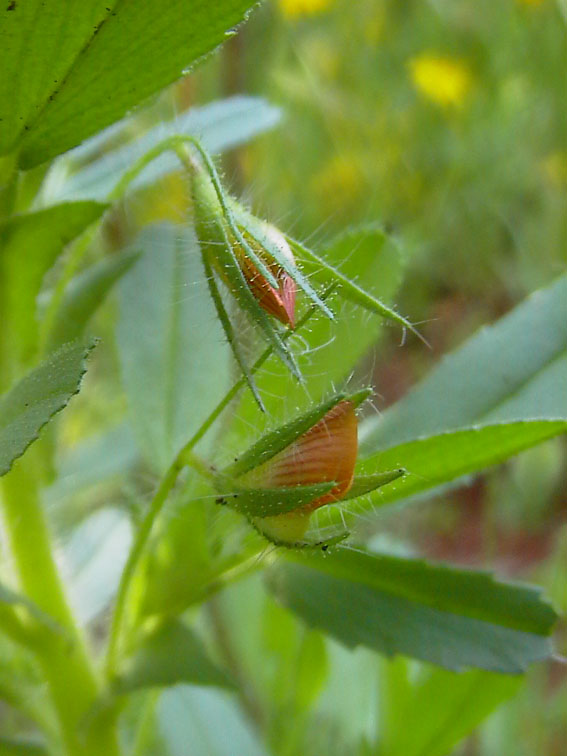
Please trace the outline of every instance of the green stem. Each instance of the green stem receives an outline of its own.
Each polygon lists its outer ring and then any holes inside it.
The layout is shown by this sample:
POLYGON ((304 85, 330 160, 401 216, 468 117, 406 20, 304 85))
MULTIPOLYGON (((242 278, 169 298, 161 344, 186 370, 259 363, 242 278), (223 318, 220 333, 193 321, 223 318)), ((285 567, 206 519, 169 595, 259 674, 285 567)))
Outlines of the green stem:
MULTIPOLYGON (((154 525, 182 469, 188 464, 192 466, 207 477, 211 477, 211 469, 192 453, 193 447, 202 439, 218 417, 247 383, 247 378, 242 376, 233 386, 206 419, 195 433, 178 453, 163 477, 137 532, 120 580, 108 643, 105 668, 107 677, 111 680, 115 673, 118 654, 119 639, 122 632, 129 591, 134 573, 149 538, 154 525)), ((270 345, 250 368, 250 374, 254 375, 274 352, 270 345)), ((313 304, 297 323, 296 331, 304 325, 318 309, 313 304)), ((321 297, 326 300, 335 288, 332 284, 321 297)), ((281 338, 286 339, 296 332, 287 331, 281 338)))
POLYGON ((93 727, 86 729, 86 717, 99 697, 100 687, 82 637, 71 613, 53 556, 49 531, 40 501, 32 467, 27 459, 18 462, 2 482, 5 523, 20 585, 24 593, 63 627, 63 633, 48 634, 37 653, 57 716, 64 752, 70 756, 118 756, 119 750, 116 737, 114 717, 110 711, 104 720, 97 720, 93 727))
POLYGON ((137 532, 122 573, 117 593, 115 608, 111 625, 105 665, 107 678, 111 679, 115 673, 118 650, 118 643, 122 627, 130 585, 134 572, 144 548, 148 540, 155 521, 162 509, 169 494, 176 482, 178 476, 184 465, 178 454, 163 478, 137 532))
POLYGON ((257 269, 272 286, 277 287, 278 283, 273 274, 251 247, 241 233, 238 227, 228 203, 219 177, 215 167, 209 155, 196 138, 188 135, 177 135, 167 138, 146 153, 127 171, 123 175, 107 198, 111 202, 120 199, 134 179, 144 170, 146 166, 165 152, 173 151, 189 174, 201 168, 186 151, 186 144, 192 145, 199 154, 207 171, 228 226, 230 230, 247 255, 254 263, 257 269))

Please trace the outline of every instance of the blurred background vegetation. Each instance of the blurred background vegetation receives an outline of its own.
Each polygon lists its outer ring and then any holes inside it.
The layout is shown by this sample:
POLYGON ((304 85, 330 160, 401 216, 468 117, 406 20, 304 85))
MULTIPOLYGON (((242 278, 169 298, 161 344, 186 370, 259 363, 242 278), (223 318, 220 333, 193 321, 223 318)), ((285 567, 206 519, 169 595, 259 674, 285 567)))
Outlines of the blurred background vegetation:
MULTIPOLYGON (((400 312, 421 324, 432 350, 413 339, 401 349, 398 330, 390 329, 361 370, 377 386, 379 410, 403 395, 443 354, 565 269, 567 244, 567 99, 565 95, 567 4, 562 0, 274 0, 263 4, 220 52, 158 99, 146 115, 150 122, 234 93, 258 94, 283 107, 284 120, 276 130, 225 156, 225 176, 234 193, 243 194, 258 212, 315 247, 352 224, 379 221, 399 239, 408 261, 408 274, 397 300, 400 312)), ((251 581, 238 586, 221 608, 236 629, 241 671, 281 709, 268 736, 278 753, 328 756, 362 752, 376 725, 385 739, 383 756, 408 756, 408 752, 388 751, 388 729, 419 726, 409 697, 396 708, 388 698, 406 679, 418 680, 426 665, 398 660, 390 663, 362 650, 352 653, 305 630, 251 581), (253 656, 259 646, 271 661, 267 669, 255 670, 253 656), (297 680, 285 679, 285 670, 297 664, 297 680), (292 716, 302 737, 288 730, 292 716)), ((567 611, 567 453, 563 438, 532 449, 470 485, 406 511, 396 508, 368 524, 371 536, 387 548, 488 569, 542 585, 559 610, 567 611)), ((455 751, 470 756, 559 756, 567 741, 567 670, 559 662, 534 667, 517 693, 455 751)), ((77 442, 88 445, 97 432, 114 426, 126 409, 113 350, 99 350, 83 391, 62 422, 70 469, 80 464, 77 442)), ((106 244, 116 248, 141 224, 164 218, 182 223, 186 217, 187 189, 181 175, 172 175, 140 193, 105 226, 106 244)), ((81 517, 111 503, 135 510, 155 482, 141 469, 132 478, 116 477, 107 469, 107 480, 73 499, 73 508, 57 507, 57 516, 65 530, 81 517)), ((87 535, 91 548, 112 530, 124 550, 119 528, 102 513, 87 535)), ((94 587, 84 569, 84 541, 77 552, 75 602, 94 587)), ((218 722, 229 716, 218 703, 204 698, 191 710, 218 722)), ((97 331, 111 336, 115 314, 109 309, 98 315, 97 331)), ((193 704, 187 699, 184 711, 169 708, 163 716, 183 720, 193 704)), ((52 490, 53 502, 73 492, 74 478, 63 478, 70 491, 52 490)), ((253 700, 243 701, 251 717, 263 718, 253 700)), ((567 649, 567 627, 557 633, 560 652, 567 649)), ((134 461, 117 457, 109 462, 122 470, 134 461)), ((91 595, 84 619, 96 613, 96 598, 91 595)), ((186 754, 182 741, 168 745, 173 754, 186 754)), ((116 447, 128 452, 117 431, 116 447)), ((100 584, 102 564, 93 573, 100 584)), ((208 617, 214 629, 216 607, 208 617)))

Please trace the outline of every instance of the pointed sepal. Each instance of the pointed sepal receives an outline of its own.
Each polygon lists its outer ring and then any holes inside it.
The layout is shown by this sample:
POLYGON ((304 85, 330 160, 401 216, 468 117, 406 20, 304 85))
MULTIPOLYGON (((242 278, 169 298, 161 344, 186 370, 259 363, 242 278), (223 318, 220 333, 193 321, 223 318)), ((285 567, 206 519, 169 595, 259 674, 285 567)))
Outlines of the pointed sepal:
POLYGON ((343 500, 350 500, 367 494, 377 489, 402 477, 408 473, 405 469, 401 468, 395 470, 379 472, 374 474, 364 475, 359 475, 354 477, 351 486, 348 491, 341 499, 343 500))
POLYGON ((411 322, 373 296, 317 255, 307 247, 291 237, 285 236, 296 257, 307 271, 311 270, 324 277, 327 282, 334 282, 338 284, 340 293, 343 297, 376 314, 399 325, 415 334, 422 341, 427 342, 411 322))

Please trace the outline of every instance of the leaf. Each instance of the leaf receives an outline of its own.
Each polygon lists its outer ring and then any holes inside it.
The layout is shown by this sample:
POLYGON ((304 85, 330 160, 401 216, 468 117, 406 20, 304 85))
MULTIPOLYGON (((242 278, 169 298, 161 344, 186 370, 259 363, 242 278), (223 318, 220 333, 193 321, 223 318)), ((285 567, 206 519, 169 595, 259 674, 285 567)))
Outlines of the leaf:
POLYGON ((399 654, 410 656, 451 669, 474 667, 510 674, 522 672, 530 663, 548 658, 552 652, 548 637, 557 616, 550 605, 541 600, 538 589, 496 582, 489 574, 462 570, 420 561, 338 548, 327 555, 313 552, 295 554, 278 562, 269 572, 269 585, 279 600, 311 625, 327 632, 348 646, 364 645, 388 655, 399 654))
MULTIPOLYGON (((4 636, 0 645, 0 703, 8 715, 7 706, 14 710, 9 712, 10 717, 18 712, 17 717, 23 717, 31 723, 35 723, 42 733, 55 732, 56 725, 54 719, 54 714, 48 692, 45 687, 43 673, 35 658, 38 646, 27 648, 19 648, 4 636)), ((23 620, 21 624, 22 636, 31 639, 30 629, 34 635, 33 640, 37 640, 38 636, 29 622, 24 629, 23 620)), ((6 635, 5 610, 0 623, 2 627, 2 632, 6 635)), ((13 642, 20 643, 21 639, 12 635, 13 642)), ((0 753, 4 753, 0 747, 0 753)))
POLYGON ((535 293, 494 325, 485 327, 451 354, 444 358, 436 368, 404 398, 378 418, 371 418, 362 425, 360 435, 361 453, 366 456, 379 449, 392 446, 416 437, 476 424, 528 419, 567 418, 567 276, 562 276, 550 286, 535 293))
POLYGON ((85 359, 96 344, 92 340, 89 344, 75 343, 66 344, 47 358, 23 378, 7 393, 0 397, 0 475, 7 473, 10 469, 14 460, 21 456, 32 442, 38 438, 40 430, 54 415, 65 407, 73 395, 78 393, 82 377, 86 371, 85 359))
POLYGON ((424 680, 418 682, 405 699, 396 719, 392 724, 392 736, 384 745, 384 751, 390 756, 445 756, 503 702, 516 694, 524 682, 521 677, 496 674, 480 670, 457 673, 437 668, 432 670, 424 680), (427 710, 427 716, 419 715, 427 710))
POLYGON ((58 461, 58 477, 45 491, 46 505, 55 508, 65 502, 67 498, 75 496, 81 490, 101 483, 104 485, 108 479, 123 475, 133 468, 138 459, 138 451, 129 425, 125 422, 102 433, 93 435, 73 445, 73 449, 65 450, 58 461))
POLYGON ((73 528, 72 534, 65 544, 64 553, 65 564, 69 572, 69 599, 75 615, 82 625, 86 625, 107 609, 116 593, 120 579, 132 541, 132 526, 127 513, 118 509, 102 508, 95 511, 73 528))
POLYGON ((50 348, 56 348, 61 344, 81 336, 89 320, 96 311, 114 285, 132 266, 138 258, 140 253, 134 249, 118 255, 114 255, 98 262, 74 278, 67 288, 62 303, 58 310, 50 337, 50 348))
POLYGON ((171 686, 181 682, 226 687, 233 687, 226 674, 218 667, 211 662, 201 642, 189 628, 180 621, 171 621, 149 634, 131 656, 126 659, 117 677, 113 682, 113 690, 120 694, 142 688, 171 686))
POLYGON ((0 69, 4 73, 0 87, 0 151, 8 151, 19 141, 20 167, 27 169, 39 164, 74 146, 84 139, 119 119, 129 110, 177 79, 193 64, 216 47, 225 39, 227 31, 242 21, 252 4, 249 0, 218 0, 215 4, 182 0, 134 3, 111 0, 68 3, 63 10, 37 0, 17 3, 12 12, 3 12, 0 42, 0 69))
POLYGON ((0 315, 3 322, 4 338, 12 341, 12 346, 22 361, 27 360, 34 349, 37 337, 36 300, 44 277, 62 251, 64 246, 100 217, 108 205, 95 202, 68 202, 45 209, 13 216, 0 224, 0 315))
MULTIPOLYGON (((281 118, 281 110, 258 97, 235 96, 199 107, 193 107, 170 121, 162 122, 137 138, 118 148, 105 152, 98 159, 95 152, 106 132, 93 138, 71 152, 53 167, 51 176, 46 179, 49 184, 46 194, 49 201, 71 197, 75 199, 105 199, 128 169, 144 154, 164 139, 179 134, 196 136, 207 150, 214 154, 244 144, 256 136, 274 127, 281 118), (67 165, 72 170, 74 163, 95 156, 94 160, 70 175, 59 178, 67 165)), ((147 185, 180 168, 178 157, 170 152, 165 152, 149 164, 130 185, 132 189, 147 185)), ((133 118, 112 127, 112 136, 116 136, 117 125, 125 137, 134 126, 133 118)))
POLYGON ((367 503, 378 506, 425 491, 463 476, 478 472, 543 441, 567 433, 567 422, 562 420, 555 421, 545 420, 495 424, 440 434, 411 441, 377 453, 357 464, 356 475, 403 467, 406 473, 403 477, 376 490, 370 497, 367 503))
POLYGON ((319 632, 309 631, 304 635, 299 649, 294 690, 295 702, 299 709, 308 709, 318 697, 322 689, 328 674, 328 665, 325 640, 319 632))
POLYGON ((190 231, 165 224, 145 228, 132 247, 143 252, 118 285, 119 315, 117 329, 117 341, 123 382, 133 427, 146 457, 155 469, 164 470, 181 447, 198 428, 227 391, 230 379, 229 353, 208 294, 195 237, 190 231))
POLYGON ((223 691, 186 686, 179 686, 164 692, 160 699, 158 711, 161 734, 171 756, 187 756, 187 744, 191 743, 191 756, 267 756, 267 752, 259 741, 254 731, 241 712, 233 698, 223 691))

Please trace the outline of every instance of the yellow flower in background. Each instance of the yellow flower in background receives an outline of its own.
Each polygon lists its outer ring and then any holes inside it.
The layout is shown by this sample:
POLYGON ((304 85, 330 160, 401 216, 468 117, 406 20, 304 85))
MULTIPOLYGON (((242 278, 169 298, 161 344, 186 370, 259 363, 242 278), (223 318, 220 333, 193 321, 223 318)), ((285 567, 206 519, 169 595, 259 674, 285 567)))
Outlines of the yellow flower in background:
POLYGON ((425 97, 442 106, 460 106, 464 101, 470 89, 472 82, 472 76, 470 70, 464 62, 458 59, 427 53, 423 53, 409 61, 409 66, 412 79, 415 86, 425 97))
POLYGON ((530 7, 537 7, 542 5, 545 1, 546 0, 517 0, 517 2, 521 5, 527 6, 530 7))
POLYGON ((332 4, 333 0, 279 0, 279 5, 283 15, 289 18, 297 18, 302 16, 313 15, 324 11, 332 4))

